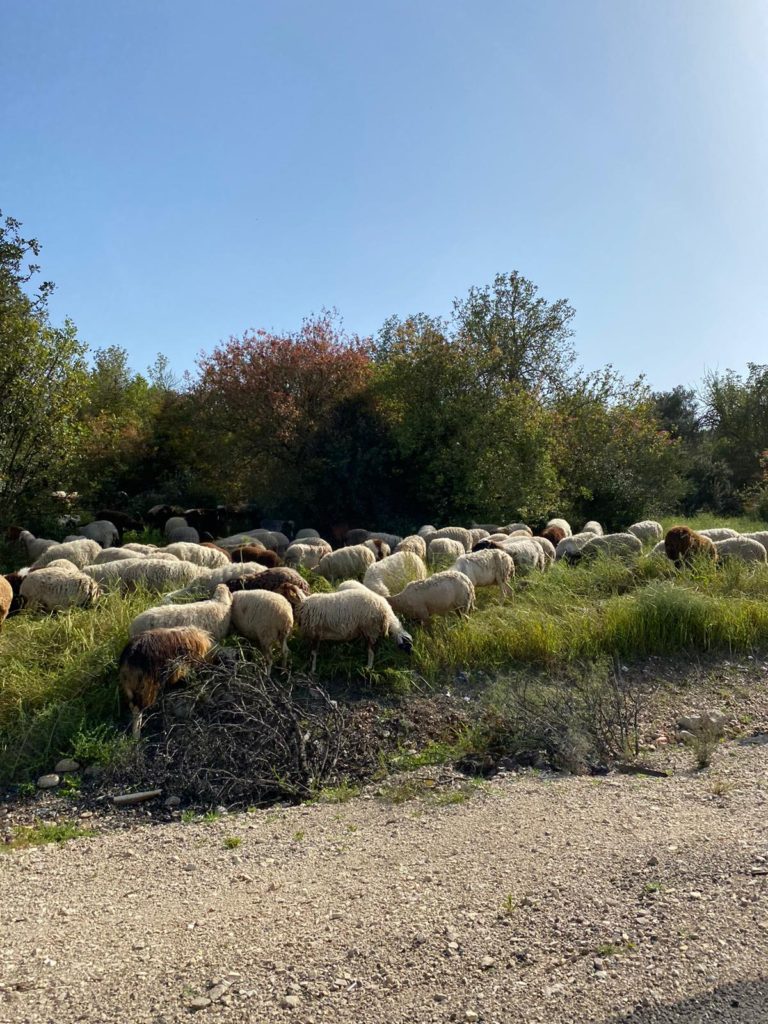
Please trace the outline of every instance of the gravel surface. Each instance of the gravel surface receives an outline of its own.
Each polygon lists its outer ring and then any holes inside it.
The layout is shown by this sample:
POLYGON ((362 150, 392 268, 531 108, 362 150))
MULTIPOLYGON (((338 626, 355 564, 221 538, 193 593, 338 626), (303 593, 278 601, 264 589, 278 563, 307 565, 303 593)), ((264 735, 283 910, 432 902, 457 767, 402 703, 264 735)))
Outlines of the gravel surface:
POLYGON ((225 1022, 444 1022, 448 1021, 648 1024, 667 1021, 768 1021, 768 914, 767 747, 758 738, 721 745, 709 770, 663 778, 614 775, 598 778, 568 778, 536 773, 504 774, 469 790, 436 769, 434 786, 420 776, 422 797, 396 804, 371 790, 346 804, 322 804, 225 815, 211 822, 147 824, 50 846, 13 851, 0 857, 0 1022, 34 1022, 175 1022, 195 1016, 225 1022))

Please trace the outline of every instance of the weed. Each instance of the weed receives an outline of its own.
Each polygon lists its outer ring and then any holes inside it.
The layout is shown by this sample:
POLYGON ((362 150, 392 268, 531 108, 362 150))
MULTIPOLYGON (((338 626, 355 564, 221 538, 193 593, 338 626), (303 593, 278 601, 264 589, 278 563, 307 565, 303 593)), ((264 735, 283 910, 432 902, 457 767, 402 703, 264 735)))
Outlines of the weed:
POLYGON ((731 781, 721 778, 716 778, 709 781, 708 789, 714 796, 725 796, 732 792, 735 788, 735 784, 731 781))
POLYGON ((7 850, 20 849, 36 845, 43 845, 53 843, 59 844, 77 838, 94 836, 93 830, 84 829, 74 822, 70 821, 63 821, 56 823, 39 823, 29 828, 17 826, 14 831, 14 837, 11 842, 3 845, 0 849, 7 850))
POLYGON ((692 734, 689 744, 694 754, 697 768, 701 770, 710 766, 713 755, 719 743, 719 736, 715 729, 711 728, 701 728, 692 734))
POLYGON ((301 842, 305 837, 305 832, 301 830, 298 830, 293 833, 292 840, 294 842, 301 842))
POLYGON ((323 803, 345 803, 352 799, 360 793, 361 788, 346 781, 345 781, 334 787, 326 787, 320 790, 314 798, 316 802, 323 803))
POLYGON ((241 837, 233 836, 228 836, 223 839, 223 845, 225 849, 232 850, 237 848, 241 845, 242 841, 241 837))
POLYGON ((647 894, 660 893, 664 891, 664 888, 661 882, 655 881, 651 881, 644 884, 643 888, 643 892, 647 894))
POLYGON ((222 812, 215 810, 211 810, 202 813, 198 812, 193 809, 187 809, 181 812, 181 821, 184 823, 203 823, 210 824, 222 818, 222 812))
POLYGON ((58 795, 69 798, 75 798, 79 796, 81 792, 81 779, 79 775, 71 774, 66 774, 57 790, 58 795))
POLYGON ((512 916, 517 907, 517 903, 513 897, 512 893, 508 893, 502 903, 501 911, 504 916, 512 916))

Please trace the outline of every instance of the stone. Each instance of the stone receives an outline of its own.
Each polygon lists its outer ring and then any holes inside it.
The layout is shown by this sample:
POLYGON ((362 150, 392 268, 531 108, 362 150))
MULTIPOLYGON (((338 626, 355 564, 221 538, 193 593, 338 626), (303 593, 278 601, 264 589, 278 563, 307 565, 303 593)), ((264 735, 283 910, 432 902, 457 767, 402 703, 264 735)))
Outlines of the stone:
POLYGON ((292 1009, 298 1008, 300 1004, 300 997, 294 994, 281 996, 280 1005, 285 1008, 292 1009))
POLYGON ((194 1012, 202 1010, 210 1006, 212 1001, 206 997, 197 997, 188 1004, 189 1009, 194 1012))
POLYGON ((64 758, 58 761, 54 769, 55 773, 61 774, 78 771, 80 767, 79 762, 70 758, 64 758))
POLYGON ((481 967, 483 970, 487 970, 491 968, 495 965, 495 959, 489 956, 485 956, 481 961, 481 967))
POLYGON ((56 774, 47 774, 39 777, 37 781, 37 787, 40 789, 47 789, 54 788, 60 784, 60 776, 56 774))
POLYGON ((178 807, 181 803, 181 798, 174 795, 170 795, 164 802, 164 807, 171 809, 178 807))

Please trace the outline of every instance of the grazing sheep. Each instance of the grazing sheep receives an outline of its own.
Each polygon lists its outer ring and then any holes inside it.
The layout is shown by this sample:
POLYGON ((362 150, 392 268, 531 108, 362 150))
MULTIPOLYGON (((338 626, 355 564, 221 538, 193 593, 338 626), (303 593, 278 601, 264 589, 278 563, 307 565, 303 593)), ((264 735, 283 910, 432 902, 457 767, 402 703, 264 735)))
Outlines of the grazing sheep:
POLYGON ((166 559, 148 557, 107 562, 103 564, 86 566, 82 572, 106 588, 119 588, 125 591, 141 586, 151 591, 159 592, 175 586, 179 587, 188 584, 205 573, 204 568, 195 564, 179 560, 173 557, 166 559))
POLYGON ((125 551, 132 551, 146 555, 155 555, 160 549, 156 545, 134 542, 130 542, 121 546, 120 550, 125 551))
POLYGON ((181 560, 191 562, 207 568, 218 568, 232 561, 227 552, 217 547, 212 548, 192 543, 171 543, 163 550, 174 555, 181 560))
POLYGON ((344 588, 330 594, 315 594, 303 601, 299 607, 296 618, 299 631, 312 644, 311 673, 315 674, 318 649, 323 640, 349 642, 361 638, 365 640, 368 652, 367 669, 372 669, 374 661, 374 646, 382 636, 389 636, 394 639, 400 649, 410 652, 412 648, 412 637, 404 629, 386 599, 359 584, 351 585, 356 581, 347 581, 344 588))
POLYGON ((134 637, 147 630, 180 626, 193 626, 207 632, 215 639, 220 640, 225 637, 230 627, 232 595, 226 584, 219 584, 216 589, 212 598, 208 600, 180 605, 163 605, 150 608, 136 617, 129 626, 130 637, 134 637))
POLYGON ((387 598, 394 611, 406 617, 425 622, 433 615, 443 615, 455 611, 462 615, 467 615, 473 610, 475 602, 475 591, 471 579, 454 569, 436 573, 427 579, 410 583, 398 594, 387 598))
POLYGON ((602 554, 614 557, 628 557, 641 554, 643 545, 641 540, 634 534, 621 532, 613 534, 607 534, 603 536, 593 536, 581 549, 575 559, 582 558, 587 559, 602 554))
POLYGON ((293 542, 286 551, 284 559, 284 564, 295 568, 300 567, 308 569, 316 568, 325 553, 322 548, 312 545, 293 542))
POLYGON ((583 533, 567 536, 556 545, 556 561, 563 559, 567 562, 570 562, 577 558, 582 548, 596 536, 593 532, 585 532, 583 533))
POLYGON ((8 617, 19 612, 23 606, 23 602, 20 595, 20 588, 23 580, 30 570, 23 569, 18 571, 7 574, 3 577, 12 589, 12 598, 8 610, 6 614, 8 617))
POLYGON ((56 545, 57 541, 40 538, 37 538, 28 530, 15 526, 9 526, 6 531, 6 539, 10 541, 17 541, 25 547, 27 552, 27 556, 30 561, 34 562, 49 548, 56 545))
POLYGON ((201 533, 208 533, 215 535, 222 533, 226 528, 226 509, 222 506, 195 508, 184 510, 184 517, 188 526, 195 528, 201 533))
POLYGON ((662 539, 664 534, 661 523, 651 520, 645 520, 633 524, 628 527, 626 532, 634 535, 643 543, 655 543, 662 539))
POLYGON ((471 538, 471 551, 475 544, 482 540, 487 538, 490 534, 489 531, 479 527, 472 527, 469 531, 471 538))
POLYGON ((432 544, 439 539, 448 539, 460 542, 465 552, 471 551, 472 545, 472 537, 470 531, 462 527, 454 526, 448 526, 437 530, 429 534, 426 539, 428 552, 432 544))
MULTIPOLYGON (((234 630, 259 647, 266 660, 268 673, 271 669, 273 648, 281 646, 283 656, 282 665, 286 667, 288 659, 288 648, 287 641, 293 627, 294 619, 292 604, 281 594, 265 590, 239 591, 233 595, 232 606, 232 626, 234 630)), ((294 595, 294 603, 299 604, 304 598, 297 589, 294 595)))
POLYGON ((380 561, 391 554, 390 546, 384 541, 377 538, 372 538, 364 542, 364 546, 373 552, 377 561, 380 561))
POLYGON ((128 559, 146 557, 141 553, 134 550, 128 550, 122 547, 106 547, 96 557, 91 564, 103 564, 112 561, 124 560, 128 559))
POLYGON ((323 556, 318 565, 316 571, 320 575, 331 581, 347 579, 362 579, 366 570, 376 559, 374 553, 363 544, 359 544, 339 549, 323 556))
POLYGON ((729 528, 721 527, 719 528, 710 528, 698 531, 699 535, 708 538, 714 542, 715 542, 740 536, 736 530, 729 528))
POLYGON ((405 537, 396 547, 395 554, 404 551, 408 551, 419 556, 422 560, 426 561, 427 548, 426 543, 423 537, 417 534, 413 534, 405 537))
POLYGON ((154 506, 144 514, 144 518, 149 526, 161 530, 169 518, 177 516, 183 517, 183 511, 180 507, 166 504, 160 504, 154 506))
POLYGON ((581 533, 592 533, 597 536, 603 536, 604 532, 601 524, 596 521, 588 521, 582 529, 581 533))
POLYGON ((566 532, 560 526, 550 525, 543 529, 540 535, 543 538, 547 539, 556 550, 556 548, 558 543, 567 536, 566 532))
POLYGON ((207 659, 214 645, 214 640, 208 632, 191 626, 178 626, 169 628, 154 628, 143 632, 129 641, 122 652, 119 661, 119 681, 121 689, 127 699, 132 719, 132 734, 135 740, 140 736, 143 711, 155 703, 163 689, 180 684, 192 669, 207 659))
POLYGON ((275 550, 260 548, 256 545, 235 549, 232 552, 232 561, 250 562, 258 564, 265 568, 276 568, 282 564, 282 560, 275 550))
POLYGON ((0 628, 10 612, 16 596, 11 581, 0 575, 0 628))
POLYGON ((431 525, 424 525, 419 528, 417 532, 418 536, 425 538, 429 536, 436 531, 435 527, 431 525))
POLYGON ((740 535, 759 542, 768 550, 768 531, 757 531, 755 532, 747 533, 740 535))
POLYGON ((495 524, 483 524, 473 523, 471 529, 472 530, 476 529, 480 529, 484 531, 488 535, 500 532, 500 526, 495 524))
POLYGON ((432 540, 432 535, 430 535, 427 551, 427 559, 430 567, 446 568, 462 555, 466 553, 466 549, 460 540, 443 537, 432 540))
POLYGON ((307 596, 311 593, 309 585, 297 571, 287 567, 280 567, 275 569, 269 569, 254 576, 229 580, 227 585, 233 593, 243 590, 267 590, 280 593, 294 605, 296 601, 295 591, 307 596))
POLYGON ((167 531, 166 538, 169 544, 182 543, 195 544, 199 544, 202 538, 196 529, 188 526, 184 526, 167 531))
POLYGON ((228 583, 233 580, 252 578, 268 570, 256 563, 229 563, 219 568, 209 570, 201 569, 201 574, 185 587, 171 592, 164 596, 161 603, 166 604, 176 603, 190 599, 200 600, 212 597, 217 586, 222 583, 228 583))
POLYGON ((360 544, 364 544, 370 537, 368 529, 356 528, 348 529, 344 536, 344 542, 345 546, 356 546, 360 544))
POLYGON ((564 532, 566 537, 572 536, 572 530, 569 523, 565 519, 559 518, 554 518, 547 521, 546 527, 550 527, 555 526, 561 528, 564 532))
POLYGON ((322 538, 318 537, 305 537, 298 541, 295 540, 292 544, 297 543, 301 543, 302 545, 315 548, 319 550, 321 556, 332 551, 333 549, 331 544, 322 538))
POLYGON ((316 530, 309 528, 302 528, 294 535, 294 541, 303 540, 309 538, 313 538, 322 539, 316 530))
POLYGON ((173 515, 166 520, 163 528, 166 538, 169 538, 171 533, 177 530, 189 528, 189 525, 184 515, 173 515))
POLYGON ((458 558, 452 568, 457 571, 464 574, 472 583, 474 587, 499 586, 502 600, 513 592, 508 580, 515 574, 515 565, 512 557, 504 551, 497 549, 487 549, 466 554, 458 558))
POLYGON ((661 556, 666 557, 665 544, 664 540, 660 540, 648 553, 648 557, 656 557, 661 556))
POLYGON ((379 541, 388 546, 391 553, 403 538, 399 535, 378 531, 370 531, 366 540, 379 541))
POLYGON ((426 578, 426 567, 422 559, 411 551, 401 551, 390 555, 368 567, 363 578, 363 584, 372 591, 384 597, 400 592, 409 582, 426 578))
POLYGON ((768 553, 763 545, 759 541, 742 536, 738 536, 714 542, 718 558, 722 560, 731 558, 740 560, 749 563, 761 563, 765 564, 768 560, 768 553))
POLYGON ((71 562, 80 569, 92 563, 102 549, 96 541, 83 538, 63 543, 54 545, 46 549, 33 564, 32 568, 41 568, 46 566, 54 560, 65 559, 71 562))
MULTIPOLYGON (((529 536, 532 536, 533 532, 530 526, 522 522, 514 522, 500 528, 499 532, 503 532, 508 535, 521 532, 525 533, 529 536)), ((560 523, 560 520, 555 520, 551 523, 560 523)))
POLYGON ((22 579, 19 591, 20 597, 26 607, 31 610, 56 611, 74 607, 90 607, 100 595, 100 588, 96 582, 73 566, 49 565, 31 572, 22 579))
POLYGON ((550 540, 542 536, 538 537, 534 536, 532 539, 540 548, 544 556, 545 564, 540 566, 542 568, 548 568, 555 561, 556 549, 550 540))
POLYGON ((109 548, 119 543, 120 539, 120 534, 115 524, 107 520, 97 520, 77 529, 77 534, 87 539, 93 540, 98 543, 101 548, 109 548))
POLYGON ((537 570, 545 570, 547 563, 542 548, 538 545, 533 537, 508 537, 506 542, 495 545, 507 553, 513 559, 516 575, 526 575, 537 570))
POLYGON ((679 525, 671 528, 667 532, 664 541, 666 555, 679 569, 685 563, 690 562, 693 557, 700 553, 716 560, 717 552, 714 542, 710 537, 694 531, 684 525, 679 525))

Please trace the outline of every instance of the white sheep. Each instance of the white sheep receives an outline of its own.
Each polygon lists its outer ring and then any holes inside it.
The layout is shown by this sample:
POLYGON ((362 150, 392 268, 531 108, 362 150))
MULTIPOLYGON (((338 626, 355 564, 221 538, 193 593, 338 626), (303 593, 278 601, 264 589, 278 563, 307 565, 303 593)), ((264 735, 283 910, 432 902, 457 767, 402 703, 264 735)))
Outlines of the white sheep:
POLYGON ((740 535, 750 539, 760 542, 768 551, 768 531, 758 531, 754 532, 746 533, 740 535))
POLYGON ((656 521, 650 520, 644 520, 633 524, 628 527, 626 532, 634 535, 643 543, 656 543, 665 536, 662 524, 656 521))
POLYGON ((288 663, 288 638, 293 628, 294 621, 293 610, 290 603, 280 594, 264 590, 240 591, 233 595, 231 616, 232 628, 247 639, 258 646, 267 661, 267 673, 272 669, 272 653, 275 647, 281 647, 283 656, 282 663, 284 668, 288 663))
POLYGON ((307 538, 314 538, 321 539, 318 531, 310 528, 302 528, 294 535, 294 541, 298 541, 307 538))
POLYGON ((648 557, 661 557, 666 558, 666 553, 665 544, 664 540, 660 540, 648 553, 648 557))
POLYGON ((454 526, 447 526, 430 533, 426 538, 428 553, 432 543, 439 539, 448 539, 460 542, 465 552, 470 551, 472 546, 472 539, 470 531, 462 527, 454 526))
POLYGON ((425 538, 432 534, 432 533, 436 532, 436 528, 432 525, 423 525, 418 529, 417 534, 422 537, 425 538))
POLYGON ((719 559, 733 558, 749 563, 766 563, 768 559, 768 553, 763 545, 757 540, 741 536, 737 536, 713 542, 719 559))
POLYGON ((597 536, 591 532, 583 532, 583 533, 567 536, 560 540, 556 547, 556 561, 563 559, 567 561, 571 561, 576 558, 584 546, 597 536))
POLYGON ((409 582, 426 578, 426 567, 422 559, 411 551, 399 551, 368 567, 363 578, 363 584, 374 592, 384 597, 400 592, 409 582))
POLYGON ((87 565, 91 564, 102 549, 98 543, 89 539, 82 538, 68 542, 50 546, 43 552, 33 564, 32 568, 38 568, 46 566, 52 561, 59 559, 66 559, 81 569, 87 565))
POLYGON ((377 560, 383 559, 391 554, 391 547, 386 541, 380 540, 377 538, 370 538, 362 543, 373 552, 377 560))
MULTIPOLYGON (((507 535, 515 533, 523 532, 531 536, 533 532, 531 528, 526 523, 520 522, 512 522, 503 527, 500 528, 499 532, 505 532, 507 535)), ((562 521, 558 520, 549 522, 547 525, 559 524, 562 521)))
POLYGON ((547 521, 546 527, 554 526, 558 527, 564 531, 566 537, 572 536, 572 530, 570 525, 564 518, 554 518, 547 521))
POLYGON ((106 547, 99 553, 91 564, 103 564, 111 561, 115 561, 145 557, 142 553, 134 550, 130 550, 120 547, 106 547))
POLYGON ((470 550, 472 550, 476 544, 482 540, 487 539, 490 535, 489 531, 479 527, 474 527, 469 530, 471 541, 471 545, 470 550))
POLYGON ((399 535, 378 531, 369 531, 367 539, 369 541, 373 541, 377 540, 381 541, 389 547, 391 552, 398 545, 403 538, 399 535))
POLYGON ((739 536, 737 531, 730 528, 721 527, 719 528, 710 528, 696 531, 701 535, 707 537, 714 542, 730 539, 739 536))
POLYGON ((190 583, 205 573, 204 567, 173 558, 163 559, 148 557, 116 561, 84 567, 83 572, 106 588, 118 587, 124 591, 140 586, 152 591, 163 591, 173 587, 180 587, 190 583))
POLYGON ((368 567, 376 561, 374 553, 363 544, 359 544, 342 548, 324 555, 317 567, 317 573, 331 581, 349 579, 362 579, 368 567))
POLYGON ((447 568, 459 557, 467 552, 466 546, 459 540, 443 537, 432 540, 430 535, 427 551, 427 558, 429 566, 447 568))
POLYGON ((601 537, 593 536, 590 541, 581 548, 579 555, 585 559, 600 554, 617 557, 627 557, 641 554, 643 545, 641 540, 635 535, 630 533, 621 532, 612 534, 607 534, 601 537))
POLYGON ((33 562, 37 560, 47 549, 57 544, 57 541, 41 538, 36 538, 29 530, 21 530, 18 534, 18 541, 24 545, 26 549, 28 559, 33 562))
POLYGON ((413 534, 405 537, 396 547, 395 553, 407 551, 415 554, 423 560, 426 561, 427 548, 426 543, 423 537, 417 534, 413 534))
POLYGON ((76 532, 79 536, 96 541, 101 548, 108 548, 117 544, 121 538, 118 529, 111 521, 105 520, 97 520, 84 526, 78 527, 76 532))
POLYGON ((172 516, 165 521, 164 532, 167 539, 174 530, 188 528, 189 525, 185 517, 181 516, 172 516))
POLYGON ((150 608, 136 617, 129 626, 129 633, 132 638, 147 630, 159 628, 173 628, 179 626, 193 626, 207 632, 217 640, 223 639, 229 630, 231 618, 232 594, 225 584, 219 584, 210 600, 179 605, 163 605, 150 608))
POLYGON ((526 575, 537 570, 545 570, 547 563, 542 549, 533 537, 524 537, 510 537, 502 544, 502 548, 513 560, 517 575, 526 575))
POLYGON ((244 562, 228 563, 220 568, 208 570, 201 568, 201 574, 189 584, 181 589, 170 592, 163 597, 162 604, 169 604, 184 601, 189 598, 196 599, 210 598, 219 584, 228 582, 233 579, 251 578, 266 571, 266 568, 258 563, 244 562))
POLYGON ((167 535, 167 540, 169 544, 181 543, 194 544, 199 544, 201 539, 198 530, 192 527, 187 526, 177 528, 171 531, 167 535))
POLYGON ((90 607, 101 594, 98 584, 71 564, 71 563, 48 566, 27 574, 21 582, 20 595, 27 607, 32 610, 56 611, 74 607, 90 607))
POLYGON ((210 569, 222 567, 231 561, 229 555, 224 551, 202 545, 191 543, 178 542, 167 545, 164 550, 181 560, 193 563, 210 569))
POLYGON ((305 546, 317 548, 320 552, 321 556, 332 551, 333 549, 331 544, 323 538, 309 536, 311 537, 305 537, 300 540, 293 541, 289 547, 296 543, 300 543, 305 546))
POLYGON ((329 553, 331 549, 326 552, 318 546, 293 542, 287 549, 284 558, 285 565, 295 568, 302 567, 309 569, 316 568, 324 554, 329 553))
POLYGON ((588 521, 582 529, 581 533, 591 533, 597 536, 603 536, 604 531, 600 523, 596 521, 588 521))
POLYGON ((364 587, 356 581, 346 581, 336 592, 329 594, 312 594, 298 608, 296 619, 299 631, 312 644, 311 673, 315 673, 319 645, 324 640, 347 642, 360 638, 365 640, 368 652, 367 669, 372 669, 374 661, 374 646, 382 636, 390 636, 400 649, 410 652, 412 648, 412 637, 405 630, 386 599, 364 587))
POLYGON ((549 539, 539 536, 535 536, 530 539, 540 547, 546 563, 540 566, 542 568, 547 568, 555 561, 556 553, 555 547, 549 539))
POLYGON ((515 565, 512 557, 505 552, 494 548, 490 548, 466 554, 457 559, 452 568, 470 579, 474 587, 499 586, 502 600, 513 592, 508 580, 515 574, 515 565))
POLYGON ((160 550, 156 545, 136 542, 131 542, 124 544, 120 550, 127 551, 132 551, 146 555, 151 555, 160 550))
POLYGON ((455 611, 462 615, 467 615, 473 610, 475 603, 475 591, 471 580, 462 573, 455 570, 447 570, 435 574, 425 580, 410 583, 400 593, 387 599, 393 610, 405 617, 425 622, 433 615, 442 615, 455 611))

